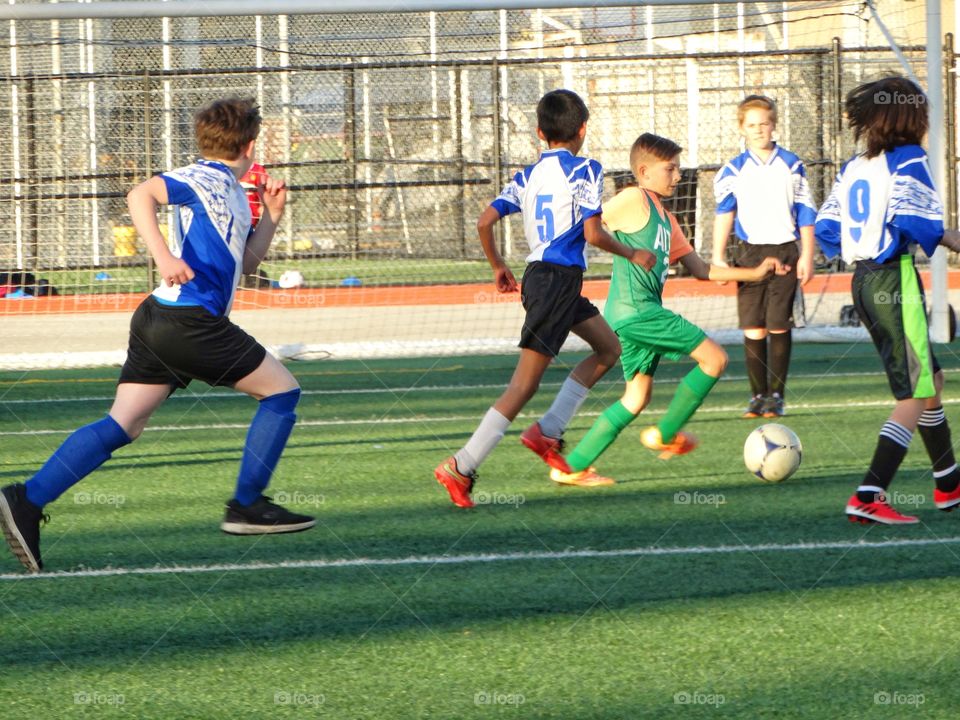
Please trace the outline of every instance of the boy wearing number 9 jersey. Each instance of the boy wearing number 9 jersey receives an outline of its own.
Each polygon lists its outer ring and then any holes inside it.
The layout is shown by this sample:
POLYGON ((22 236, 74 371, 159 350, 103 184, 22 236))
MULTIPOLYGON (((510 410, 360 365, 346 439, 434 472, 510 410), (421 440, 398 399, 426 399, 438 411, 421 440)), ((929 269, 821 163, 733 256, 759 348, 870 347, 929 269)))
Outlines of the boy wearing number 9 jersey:
MULTIPOLYGON (((571 371, 548 412, 521 435, 521 441, 552 467, 570 473, 562 454, 561 434, 584 400, 589 389, 617 362, 621 348, 616 336, 596 307, 581 295, 587 243, 650 269, 656 258, 647 250, 633 249, 613 239, 600 225, 603 170, 597 161, 576 156, 584 142, 589 113, 581 97, 568 90, 556 90, 546 94, 537 105, 537 136, 549 145, 536 163, 519 171, 478 220, 479 241, 492 268, 498 293, 521 292, 521 302, 526 313, 520 340, 521 354, 510 384, 486 414, 466 445, 435 468, 434 475, 458 507, 474 507, 470 496, 476 479, 476 470, 503 437, 511 422, 535 393, 543 375, 571 331, 586 341, 594 351, 571 371), (530 252, 520 288, 497 247, 492 229, 504 216, 520 211, 530 252)), ((586 481, 569 484, 592 485, 586 481)))
POLYGON ((846 98, 846 114, 857 141, 863 140, 866 148, 842 167, 831 193, 817 216, 815 236, 826 257, 841 253, 845 263, 856 263, 852 285, 854 305, 882 359, 896 406, 880 432, 873 459, 861 485, 847 503, 846 514, 851 521, 908 524, 918 523, 918 518, 901 514, 887 502, 886 492, 918 427, 932 464, 935 507, 948 511, 960 504, 960 479, 941 399, 944 377, 929 342, 923 288, 912 256, 918 244, 929 257, 941 243, 957 251, 960 243, 957 232, 943 230, 943 207, 932 180, 925 152, 920 145, 929 128, 925 97, 920 87, 904 77, 890 77, 856 87, 846 98))

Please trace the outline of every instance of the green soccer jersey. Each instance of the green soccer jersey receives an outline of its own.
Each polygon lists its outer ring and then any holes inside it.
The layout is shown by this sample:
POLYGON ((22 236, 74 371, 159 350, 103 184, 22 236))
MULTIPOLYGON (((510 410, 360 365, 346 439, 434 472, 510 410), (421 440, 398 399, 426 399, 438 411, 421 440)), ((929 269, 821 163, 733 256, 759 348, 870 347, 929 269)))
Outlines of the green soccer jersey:
POLYGON ((648 250, 656 256, 656 263, 650 271, 618 255, 614 257, 612 276, 604 313, 605 317, 613 328, 633 317, 641 303, 663 304, 661 297, 669 266, 672 228, 669 216, 662 217, 653 202, 648 200, 650 212, 649 219, 641 229, 631 232, 614 229, 613 233, 616 239, 632 248, 648 250))

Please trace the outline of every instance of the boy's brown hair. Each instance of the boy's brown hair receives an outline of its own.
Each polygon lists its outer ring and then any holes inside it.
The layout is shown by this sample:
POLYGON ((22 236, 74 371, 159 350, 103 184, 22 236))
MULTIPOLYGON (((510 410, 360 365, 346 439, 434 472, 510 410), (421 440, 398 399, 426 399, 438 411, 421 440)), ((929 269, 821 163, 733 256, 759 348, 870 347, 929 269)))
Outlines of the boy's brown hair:
POLYGON ((845 100, 845 110, 850 128, 854 130, 856 141, 865 140, 866 156, 870 158, 903 145, 920 145, 929 129, 929 122, 926 96, 920 87, 906 77, 893 76, 862 84, 851 91, 845 100))
POLYGON ((683 148, 673 140, 650 133, 644 133, 638 137, 631 148, 630 157, 630 167, 636 177, 638 166, 653 161, 670 161, 682 152, 683 148))
POLYGON ((747 112, 752 109, 760 109, 767 110, 770 114, 770 119, 775 127, 778 119, 777 107, 775 101, 766 96, 754 94, 746 97, 738 106, 737 112, 738 126, 742 126, 747 112))
POLYGON ((216 100, 202 107, 195 113, 194 120, 195 133, 201 156, 214 159, 236 160, 243 152, 248 144, 258 136, 262 119, 255 101, 252 97, 234 97, 216 100))

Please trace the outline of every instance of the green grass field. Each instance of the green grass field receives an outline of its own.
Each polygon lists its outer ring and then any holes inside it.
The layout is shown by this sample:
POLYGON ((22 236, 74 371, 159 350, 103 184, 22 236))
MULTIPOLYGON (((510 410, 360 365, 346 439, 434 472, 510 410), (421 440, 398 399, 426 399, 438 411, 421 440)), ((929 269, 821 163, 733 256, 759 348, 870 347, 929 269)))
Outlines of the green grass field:
MULTIPOLYGON (((476 510, 456 510, 432 477, 433 466, 460 446, 511 375, 513 356, 296 364, 291 366, 305 390, 298 424, 272 485, 273 497, 319 517, 315 530, 285 537, 237 538, 219 532, 223 503, 230 494, 253 401, 199 385, 167 402, 143 437, 51 506, 42 542, 48 575, 25 577, 10 553, 0 552, 0 718, 565 718, 955 718, 960 700, 960 642, 955 631, 960 564, 960 515, 935 511, 926 454, 918 437, 892 489, 899 508, 919 514, 922 524, 904 529, 849 524, 842 507, 864 470, 892 401, 871 345, 797 345, 786 422, 804 441, 804 462, 795 478, 766 486, 744 470, 740 448, 754 422, 737 418, 747 395, 739 347, 727 375, 689 426, 703 444, 693 455, 661 463, 638 443, 642 418, 600 459, 599 469, 621 481, 613 488, 586 489, 553 487, 544 464, 520 445, 517 434, 546 408, 575 355, 553 368, 538 396, 481 470, 476 510)), ((73 428, 109 409, 116 369, 0 374, 0 482, 23 481, 73 428)), ((594 392, 566 435, 574 443, 621 390, 617 369, 594 392)), ((958 434, 960 386, 950 383, 960 363, 952 347, 938 348, 948 375, 947 412, 958 434)), ((663 365, 649 418, 661 413, 687 363, 663 365)))

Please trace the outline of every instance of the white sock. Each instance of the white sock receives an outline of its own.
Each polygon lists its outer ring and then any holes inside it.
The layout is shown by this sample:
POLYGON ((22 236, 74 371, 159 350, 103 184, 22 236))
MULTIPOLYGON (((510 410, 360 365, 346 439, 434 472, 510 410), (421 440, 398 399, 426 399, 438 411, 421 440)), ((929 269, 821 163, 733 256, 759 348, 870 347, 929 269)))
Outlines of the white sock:
POLYGON ((491 407, 484 416, 480 424, 464 447, 454 455, 458 470, 465 475, 473 473, 502 439, 511 421, 491 407))
POLYGON ((568 377, 564 382, 552 405, 539 422, 541 431, 545 436, 553 438, 560 438, 567 426, 586 398, 590 390, 571 377, 568 377))

